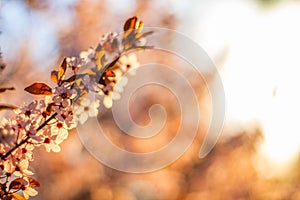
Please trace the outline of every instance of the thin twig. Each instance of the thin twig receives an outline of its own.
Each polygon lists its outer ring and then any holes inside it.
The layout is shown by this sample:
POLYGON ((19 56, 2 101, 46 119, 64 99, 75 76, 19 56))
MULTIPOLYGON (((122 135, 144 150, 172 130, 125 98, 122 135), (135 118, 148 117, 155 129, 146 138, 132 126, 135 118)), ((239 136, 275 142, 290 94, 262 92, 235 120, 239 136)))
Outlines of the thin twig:
MULTIPOLYGON (((17 149, 24 144, 27 143, 30 138, 29 136, 25 136, 27 137, 11 149, 5 154, 1 156, 1 160, 4 160, 10 155, 17 149)), ((37 132, 46 126, 48 123, 49 122, 56 117, 57 113, 55 113, 51 116, 38 127, 36 131, 37 132)))

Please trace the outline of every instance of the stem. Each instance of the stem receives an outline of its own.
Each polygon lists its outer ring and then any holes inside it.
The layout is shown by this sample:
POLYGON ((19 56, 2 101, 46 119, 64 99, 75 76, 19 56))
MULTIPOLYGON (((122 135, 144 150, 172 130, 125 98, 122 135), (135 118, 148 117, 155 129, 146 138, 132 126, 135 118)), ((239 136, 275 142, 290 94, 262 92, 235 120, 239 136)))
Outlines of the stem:
POLYGON ((37 130, 37 132, 47 125, 49 121, 50 122, 53 118, 54 119, 58 113, 56 112, 51 116, 37 128, 36 132, 37 130))
MULTIPOLYGON (((5 159, 10 155, 17 149, 24 144, 27 143, 30 138, 29 136, 25 136, 27 137, 11 149, 5 154, 2 157, 1 155, 1 160, 4 160, 5 159)), ((51 116, 38 127, 36 131, 37 132, 46 126, 48 123, 49 122, 53 119, 54 119, 57 114, 58 113, 55 113, 51 116)))
POLYGON ((83 77, 83 76, 87 74, 75 74, 73 75, 67 79, 66 80, 62 80, 61 83, 70 82, 72 82, 78 79, 83 77))
POLYGON ((101 67, 100 71, 97 73, 102 77, 105 71, 110 68, 113 67, 120 58, 122 54, 121 52, 120 55, 117 56, 113 61, 102 68, 101 67))
MULTIPOLYGON (((126 49, 122 52, 120 52, 118 56, 110 63, 101 68, 97 74, 100 75, 100 80, 104 74, 105 71, 110 68, 114 66, 118 61, 122 55, 131 50, 138 49, 139 47, 140 46, 136 46, 128 49, 126 49)), ((3 161, 6 158, 18 148, 27 142, 30 138, 29 136, 25 136, 27 137, 7 152, 7 153, 0 157, 3 161)), ((76 74, 67 79, 68 80, 63 80, 62 83, 65 82, 69 82, 74 81, 79 78, 81 78, 86 74, 76 74)), ((40 130, 45 126, 46 126, 48 122, 52 120, 57 114, 58 113, 55 113, 50 117, 43 123, 38 127, 36 131, 38 132, 40 130)), ((152 48, 150 45, 148 48, 152 48)), ((13 88, 9 88, 7 89, 12 89, 13 88)), ((4 88, 6 89, 8 88, 4 88)))

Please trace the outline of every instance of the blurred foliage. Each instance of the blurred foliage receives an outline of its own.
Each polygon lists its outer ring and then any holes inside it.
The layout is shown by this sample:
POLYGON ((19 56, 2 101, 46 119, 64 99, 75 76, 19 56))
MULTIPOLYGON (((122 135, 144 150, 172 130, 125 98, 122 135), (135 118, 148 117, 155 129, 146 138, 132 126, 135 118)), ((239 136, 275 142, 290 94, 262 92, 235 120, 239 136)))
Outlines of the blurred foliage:
MULTIPOLYGON (((37 150, 33 168, 42 186, 37 197, 31 198, 47 200, 57 199, 72 200, 102 200, 107 199, 122 200, 155 199, 159 200, 172 199, 183 199, 187 200, 202 199, 235 199, 239 200, 246 199, 260 200, 267 199, 300 199, 300 188, 299 162, 294 166, 294 170, 288 172, 289 177, 279 178, 269 178, 257 172, 255 165, 255 158, 257 154, 257 146, 262 139, 260 131, 248 132, 242 132, 236 136, 228 139, 221 139, 211 153, 203 159, 198 159, 198 152, 203 140, 203 130, 200 130, 198 136, 187 152, 173 164, 159 171, 146 174, 127 174, 109 168, 103 165, 91 156, 82 145, 78 137, 74 134, 70 134, 70 138, 64 143, 60 154, 51 153, 50 155, 43 150, 37 150)), ((76 13, 76 22, 59 33, 60 57, 78 55, 81 50, 86 49, 100 38, 99 34, 109 31, 120 31, 116 29, 128 16, 112 12, 105 5, 105 1, 90 1, 88 6, 87 1, 83 0, 74 5, 76 13)), ((176 15, 168 10, 168 7, 156 7, 150 4, 150 0, 136 2, 136 8, 132 10, 130 15, 138 15, 149 26, 159 26, 173 29, 177 26, 176 15)), ((17 88, 21 88, 34 80, 40 80, 46 76, 33 69, 37 67, 31 64, 26 50, 31 47, 26 45, 21 51, 16 53, 18 58, 14 63, 8 63, 9 67, 18 66, 17 70, 9 72, 14 75, 10 80, 17 88)), ((49 9, 44 1, 32 0, 26 0, 29 8, 45 12, 49 9)), ((277 5, 285 0, 255 0, 263 6, 270 6, 277 5)), ((111 136, 121 144, 130 146, 132 143, 124 144, 124 138, 118 132, 111 136)), ((157 95, 142 101, 144 105, 153 104, 161 95, 157 95)), ((105 120, 111 113, 104 109, 100 119, 110 126, 111 122, 105 120)), ((170 117, 170 129, 178 126, 178 118, 170 117)), ((160 142, 164 144, 169 138, 162 138, 160 142)), ((23 94, 19 94, 19 100, 24 101, 23 94)), ((136 144, 141 149, 144 143, 136 144)), ((160 102, 170 105, 170 101, 160 102)), ((148 146, 156 146, 151 141, 148 146)), ((200 81, 194 81, 198 87, 200 81)), ((13 103, 18 104, 14 98, 13 103)), ((142 121, 142 115, 138 115, 142 121)), ((5 74, 6 78, 11 77, 5 74)))
POLYGON ((263 6, 266 6, 267 7, 276 5, 280 3, 289 2, 287 1, 294 2, 292 1, 296 2, 299 2, 299 0, 256 0, 257 3, 263 6))
POLYGON ((246 200, 283 199, 296 200, 300 198, 299 188, 300 184, 299 167, 295 166, 294 170, 289 172, 289 176, 284 178, 272 177, 267 177, 262 174, 257 172, 255 160, 257 153, 257 147, 262 139, 261 131, 257 131, 243 132, 231 138, 221 140, 207 157, 198 160, 197 154, 199 149, 199 141, 196 140, 185 154, 173 164, 163 169, 151 173, 141 174, 130 174, 117 171, 109 168, 101 164, 91 156, 80 144, 80 140, 74 135, 64 144, 62 154, 58 156, 56 155, 47 155, 42 151, 37 155, 36 167, 39 178, 44 178, 43 187, 47 189, 41 191, 38 199, 48 200, 52 199, 87 200, 130 200, 149 199, 164 200, 168 199, 173 200, 183 200, 205 199, 216 200, 225 199, 246 200))

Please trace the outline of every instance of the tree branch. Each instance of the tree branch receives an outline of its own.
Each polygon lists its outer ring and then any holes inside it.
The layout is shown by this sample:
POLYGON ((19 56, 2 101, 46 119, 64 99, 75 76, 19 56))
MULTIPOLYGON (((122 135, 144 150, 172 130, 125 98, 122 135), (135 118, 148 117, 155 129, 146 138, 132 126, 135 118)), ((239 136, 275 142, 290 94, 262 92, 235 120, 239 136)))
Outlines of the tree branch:
MULTIPOLYGON (((4 160, 10 155, 17 149, 24 144, 27 143, 30 138, 29 136, 25 136, 27 137, 11 149, 5 154, 1 156, 1 160, 4 160)), ((48 123, 49 122, 56 117, 57 113, 55 113, 51 116, 38 127, 36 131, 37 132, 46 126, 48 123)))

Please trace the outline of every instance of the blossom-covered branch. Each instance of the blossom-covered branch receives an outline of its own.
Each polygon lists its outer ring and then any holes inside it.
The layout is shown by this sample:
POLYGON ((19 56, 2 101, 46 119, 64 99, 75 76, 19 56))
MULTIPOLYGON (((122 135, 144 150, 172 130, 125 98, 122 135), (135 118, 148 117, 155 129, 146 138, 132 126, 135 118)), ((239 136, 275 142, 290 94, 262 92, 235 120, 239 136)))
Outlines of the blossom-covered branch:
MULTIPOLYGON (((15 199, 19 200, 26 199, 37 194, 37 192, 34 188, 40 186, 39 182, 31 177, 33 174, 29 169, 29 164, 33 159, 33 150, 35 147, 44 146, 48 152, 59 152, 61 143, 68 137, 68 130, 76 127, 78 123, 83 124, 88 118, 97 116, 99 107, 101 103, 108 108, 112 106, 112 100, 120 97, 120 91, 114 90, 122 75, 129 70, 138 66, 137 57, 130 51, 151 48, 151 46, 146 46, 146 42, 145 37, 153 32, 142 33, 143 22, 139 21, 136 17, 132 17, 125 22, 124 27, 124 32, 120 35, 115 33, 111 33, 103 37, 95 49, 93 48, 83 52, 77 57, 65 57, 58 70, 51 71, 51 79, 57 86, 53 88, 44 83, 36 82, 25 88, 25 91, 35 95, 44 95, 45 99, 39 101, 35 100, 28 104, 17 109, 14 105, 3 109, 14 109, 16 114, 8 119, 3 119, 0 126, 0 168, 2 172, 0 179, 0 198, 7 200, 15 199), (91 92, 104 97, 102 103, 100 102, 99 98, 92 102, 85 97, 91 92), (19 194, 22 192, 23 196, 19 194)), ((12 89, 8 88, 0 88, 0 92, 12 89)), ((123 81, 125 85, 127 81, 123 81)))

